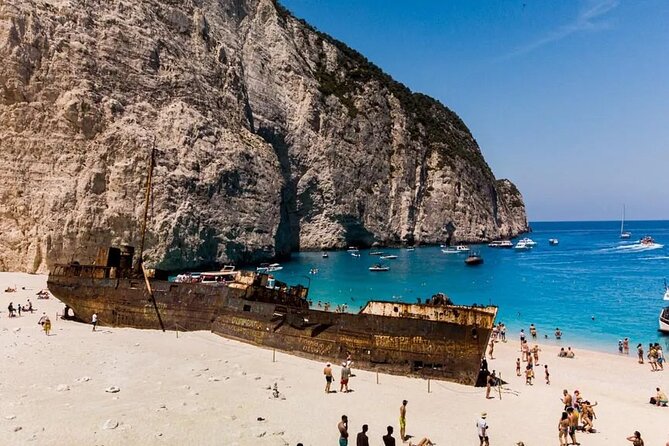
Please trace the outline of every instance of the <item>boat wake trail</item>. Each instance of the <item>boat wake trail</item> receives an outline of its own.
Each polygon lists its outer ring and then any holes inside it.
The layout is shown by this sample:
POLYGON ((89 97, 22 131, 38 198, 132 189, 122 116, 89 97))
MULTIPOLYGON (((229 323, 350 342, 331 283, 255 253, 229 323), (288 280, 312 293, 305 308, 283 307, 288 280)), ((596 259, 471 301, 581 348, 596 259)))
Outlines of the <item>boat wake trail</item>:
POLYGON ((663 248, 664 246, 663 244, 655 243, 646 244, 638 243, 633 244, 629 244, 602 250, 605 252, 643 252, 655 250, 663 248))

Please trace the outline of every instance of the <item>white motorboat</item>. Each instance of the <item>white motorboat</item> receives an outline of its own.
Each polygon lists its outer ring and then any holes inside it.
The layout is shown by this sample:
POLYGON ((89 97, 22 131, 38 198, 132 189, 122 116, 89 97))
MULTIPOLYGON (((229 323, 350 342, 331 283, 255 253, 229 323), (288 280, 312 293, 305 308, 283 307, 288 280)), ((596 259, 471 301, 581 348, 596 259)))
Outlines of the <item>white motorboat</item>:
POLYGON ((559 240, 555 238, 551 238, 550 240, 549 238, 549 245, 551 246, 555 246, 559 244, 559 240))
POLYGON ((328 258, 329 256, 330 255, 326 252, 325 251, 322 255, 322 258, 328 258))
POLYGON ((457 245, 455 248, 457 252, 468 252, 470 251, 470 247, 466 245, 457 245))
POLYGON ((518 243, 522 242, 526 245, 530 247, 533 247, 537 245, 537 242, 536 242, 529 238, 524 238, 518 241, 520 242, 518 243))
POLYGON ((390 270, 390 267, 385 265, 380 264, 376 264, 372 266, 371 266, 368 268, 370 272, 386 272, 390 270))
POLYGON ((519 241, 518 241, 514 247, 514 250, 519 251, 526 251, 531 249, 531 246, 526 243, 525 241, 521 240, 519 241))
POLYGON ((662 309, 660 313, 659 320, 659 330, 665 333, 669 333, 669 306, 667 306, 662 309))
POLYGON ((488 246, 492 248, 511 248, 513 247, 513 243, 511 241, 505 240, 497 240, 489 243, 488 246))
POLYGON ((381 251, 372 251, 368 253, 370 254, 368 255, 377 256, 381 256, 385 254, 381 251))
POLYGON ((351 256, 354 257, 360 257, 360 254, 357 252, 350 252, 351 256))
POLYGON ((384 255, 380 256, 380 259, 385 260, 393 260, 398 258, 398 256, 396 255, 384 255))
POLYGON ((266 273, 278 271, 283 269, 283 267, 278 263, 266 264, 268 263, 264 263, 257 267, 257 272, 262 273, 266 273))
POLYGON ((406 250, 409 251, 413 251, 416 249, 413 247, 407 247, 406 250))
POLYGON ((353 246, 349 246, 351 247, 348 247, 347 252, 357 252, 359 251, 357 247, 353 246))
POLYGON ((447 254, 456 254, 459 252, 454 248, 452 248, 448 247, 450 248, 441 249, 442 253, 447 254))
MULTIPOLYGON (((669 333, 669 306, 665 306, 660 312, 659 319, 659 330, 665 333, 669 333)), ((663 299, 666 301, 669 301, 669 287, 665 279, 665 291, 663 299)))

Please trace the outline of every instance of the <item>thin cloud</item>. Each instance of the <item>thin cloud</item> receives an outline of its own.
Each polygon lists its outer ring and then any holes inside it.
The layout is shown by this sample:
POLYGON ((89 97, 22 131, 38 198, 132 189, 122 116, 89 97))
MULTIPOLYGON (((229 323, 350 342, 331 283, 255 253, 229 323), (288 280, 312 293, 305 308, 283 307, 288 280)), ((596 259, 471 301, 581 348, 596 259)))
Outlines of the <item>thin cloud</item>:
POLYGON ((562 26, 541 38, 517 49, 501 58, 506 59, 526 54, 536 50, 550 43, 556 42, 576 33, 590 31, 596 31, 611 28, 610 22, 601 19, 619 5, 619 0, 591 0, 586 3, 577 16, 571 23, 562 26))

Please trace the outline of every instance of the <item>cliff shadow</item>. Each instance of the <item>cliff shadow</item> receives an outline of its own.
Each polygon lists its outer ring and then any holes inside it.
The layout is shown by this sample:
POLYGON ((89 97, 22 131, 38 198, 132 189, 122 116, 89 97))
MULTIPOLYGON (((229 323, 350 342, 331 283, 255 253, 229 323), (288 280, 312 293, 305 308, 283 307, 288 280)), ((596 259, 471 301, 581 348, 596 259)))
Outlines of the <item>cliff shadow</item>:
POLYGON ((281 173, 283 180, 283 185, 281 191, 280 220, 275 237, 275 249, 277 257, 284 257, 289 256, 291 251, 299 251, 300 247, 300 221, 297 209, 297 179, 292 177, 292 168, 289 156, 289 145, 285 139, 285 135, 275 128, 259 127, 256 133, 272 146, 280 164, 281 173))

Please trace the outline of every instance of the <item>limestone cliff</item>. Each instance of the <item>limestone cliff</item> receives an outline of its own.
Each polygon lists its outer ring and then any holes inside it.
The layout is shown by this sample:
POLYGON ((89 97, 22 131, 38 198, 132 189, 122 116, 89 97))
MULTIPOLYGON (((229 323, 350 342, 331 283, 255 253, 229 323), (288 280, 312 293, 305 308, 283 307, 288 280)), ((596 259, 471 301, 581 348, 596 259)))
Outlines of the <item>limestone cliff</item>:
POLYGON ((271 0, 3 0, 0 4, 0 238, 0 270, 45 271, 52 263, 74 259, 90 261, 98 245, 138 243, 148 156, 154 142, 158 150, 147 240, 149 261, 167 269, 228 262, 248 262, 288 254, 291 250, 369 244, 435 243, 446 241, 477 241, 514 235, 527 229, 524 206, 518 190, 509 181, 496 181, 468 128, 451 110, 425 95, 410 93, 355 51, 306 25, 271 0))

